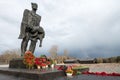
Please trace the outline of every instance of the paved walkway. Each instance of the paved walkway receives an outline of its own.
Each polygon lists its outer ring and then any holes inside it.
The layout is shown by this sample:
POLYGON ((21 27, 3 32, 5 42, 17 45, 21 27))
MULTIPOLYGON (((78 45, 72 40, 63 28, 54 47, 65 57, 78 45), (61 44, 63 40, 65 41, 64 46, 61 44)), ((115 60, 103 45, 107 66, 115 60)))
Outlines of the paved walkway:
POLYGON ((76 76, 71 78, 63 77, 65 78, 58 78, 54 80, 120 80, 120 77, 118 76, 103 76, 89 75, 78 75, 80 76, 76 76))
MULTIPOLYGON (((118 76, 103 76, 89 75, 78 75, 80 76, 76 76, 72 78, 63 77, 54 79, 55 80, 120 80, 120 77, 118 76)), ((117 72, 120 73, 120 64, 106 64, 108 65, 104 64, 95 64, 97 65, 93 64, 88 64, 86 65, 85 63, 85 65, 90 67, 90 70, 94 72, 99 71, 113 72, 117 72)), ((5 75, 0 73, 0 80, 34 80, 32 79, 28 79, 20 77, 11 76, 9 75, 5 75)), ((5 65, 1 66, 0 64, 0 68, 7 66, 6 67, 9 65, 5 65)), ((31 72, 34 73, 34 71, 31 72)))
MULTIPOLYGON (((120 80, 120 77, 116 76, 103 76, 89 75, 78 75, 80 76, 76 76, 72 78, 66 78, 68 77, 61 78, 57 78, 53 80, 120 80)), ((7 75, 0 74, 0 80, 32 80, 34 79, 29 79, 16 77, 7 75)))

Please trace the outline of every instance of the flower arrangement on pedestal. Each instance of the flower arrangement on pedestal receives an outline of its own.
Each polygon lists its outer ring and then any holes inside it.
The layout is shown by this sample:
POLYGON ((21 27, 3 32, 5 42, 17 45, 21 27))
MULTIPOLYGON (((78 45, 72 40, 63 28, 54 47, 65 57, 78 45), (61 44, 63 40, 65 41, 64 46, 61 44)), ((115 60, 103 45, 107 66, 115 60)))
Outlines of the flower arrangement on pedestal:
POLYGON ((51 63, 46 59, 48 58, 40 57, 35 59, 35 64, 37 67, 40 66, 40 68, 45 68, 51 63))
POLYGON ((42 60, 39 58, 35 58, 35 64, 39 70, 41 68, 42 60))
POLYGON ((54 60, 50 59, 49 58, 50 63, 50 67, 53 68, 54 68, 54 60))
POLYGON ((27 66, 26 67, 30 69, 33 68, 34 64, 34 62, 35 56, 31 53, 33 52, 27 51, 26 51, 24 55, 23 63, 27 66))
POLYGON ((57 63, 58 62, 54 59, 49 58, 51 59, 49 59, 50 63, 50 67, 52 68, 56 68, 55 67, 57 63))
POLYGON ((41 55, 41 57, 37 58, 38 57, 34 58, 36 57, 31 53, 33 52, 27 51, 26 51, 23 58, 23 62, 26 66, 26 67, 30 69, 34 67, 34 65, 36 65, 38 69, 45 68, 49 67, 47 66, 51 64, 50 61, 48 61, 47 57, 45 55, 41 55))
POLYGON ((69 65, 66 71, 65 71, 67 76, 70 77, 73 75, 73 71, 71 67, 69 65))

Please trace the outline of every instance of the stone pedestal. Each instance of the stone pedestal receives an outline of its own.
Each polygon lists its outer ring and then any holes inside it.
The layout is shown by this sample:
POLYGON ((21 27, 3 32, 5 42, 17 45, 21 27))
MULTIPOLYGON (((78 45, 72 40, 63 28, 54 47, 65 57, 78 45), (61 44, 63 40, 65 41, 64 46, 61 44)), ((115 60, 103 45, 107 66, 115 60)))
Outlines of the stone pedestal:
POLYGON ((21 69, 25 69, 26 67, 26 66, 23 62, 23 58, 14 58, 16 59, 12 59, 9 63, 9 68, 14 68, 21 69))
MULTIPOLYGON (((3 74, 8 76, 8 75, 18 78, 13 80, 56 80, 56 78, 66 77, 65 76, 65 72, 64 71, 60 71, 55 69, 46 69, 42 70, 34 69, 28 70, 30 69, 19 69, 5 68, 0 68, 0 74, 3 74)), ((1 77, 0 79, 1 80, 1 77)))
POLYGON ((9 68, 0 68, 0 74, 11 75, 17 77, 18 79, 23 78, 27 79, 26 80, 30 79, 31 80, 53 80, 60 77, 65 77, 65 72, 64 71, 60 71, 56 69, 49 68, 40 70, 41 69, 36 69, 34 66, 34 69, 26 69, 26 66, 23 62, 23 58, 15 58, 17 59, 12 59, 9 64, 9 68))

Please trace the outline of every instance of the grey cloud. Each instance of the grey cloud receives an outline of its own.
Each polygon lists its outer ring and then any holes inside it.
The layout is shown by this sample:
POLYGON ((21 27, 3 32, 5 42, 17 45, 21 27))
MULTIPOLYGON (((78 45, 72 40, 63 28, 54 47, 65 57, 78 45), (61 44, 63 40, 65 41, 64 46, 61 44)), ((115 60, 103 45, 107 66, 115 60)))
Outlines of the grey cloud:
POLYGON ((0 47, 4 47, 1 49, 5 50, 5 48, 8 49, 4 46, 8 45, 7 46, 13 45, 12 49, 13 48, 19 48, 21 40, 18 40, 17 38, 19 34, 19 30, 22 17, 23 11, 25 8, 29 9, 31 8, 30 3, 33 2, 37 2, 39 6, 38 13, 42 16, 41 27, 42 25, 46 32, 46 36, 43 42, 43 47, 41 48, 37 47, 36 52, 39 52, 40 49, 42 51, 40 52, 49 53, 47 52, 53 44, 58 45, 60 49, 59 53, 65 48, 67 48, 72 56, 72 53, 76 53, 76 56, 92 57, 103 56, 110 56, 108 55, 114 56, 119 55, 118 53, 120 52, 119 50, 120 40, 119 35, 120 37, 120 7, 119 5, 120 1, 118 0, 59 0, 55 1, 51 0, 38 0, 34 1, 34 0, 29 1, 25 0, 19 0, 21 1, 14 0, 13 3, 9 1, 0 1, 3 5, 0 5, 0 9, 3 11, 0 13, 0 22, 1 20, 0 27, 0 35, 1 33, 0 38, 2 41, 0 47), (9 27, 10 26, 11 26, 8 30, 4 31, 2 31, 9 27), (16 41, 17 45, 13 43, 16 41), (5 37, 3 36, 8 36, 9 34, 9 37, 5 37), (9 30, 13 31, 14 32, 10 32, 9 30), (5 7, 4 9, 1 7, 5 7))

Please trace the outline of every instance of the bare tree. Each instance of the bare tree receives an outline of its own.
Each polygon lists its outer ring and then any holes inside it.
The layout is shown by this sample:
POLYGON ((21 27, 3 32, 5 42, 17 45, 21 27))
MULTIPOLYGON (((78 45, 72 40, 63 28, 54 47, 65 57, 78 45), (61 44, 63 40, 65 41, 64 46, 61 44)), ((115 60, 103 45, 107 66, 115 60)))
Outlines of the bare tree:
POLYGON ((53 45, 50 49, 49 51, 51 58, 55 59, 57 56, 58 46, 57 45, 53 45))
POLYGON ((120 63, 120 56, 117 56, 116 62, 120 63))
POLYGON ((0 62, 5 63, 9 63, 10 60, 14 58, 20 58, 20 50, 18 49, 15 49, 11 50, 7 50, 3 52, 0 56, 0 62))
POLYGON ((96 62, 99 63, 103 63, 103 58, 96 58, 96 62))
POLYGON ((63 55, 63 56, 68 57, 69 57, 69 53, 67 49, 65 49, 63 55))

